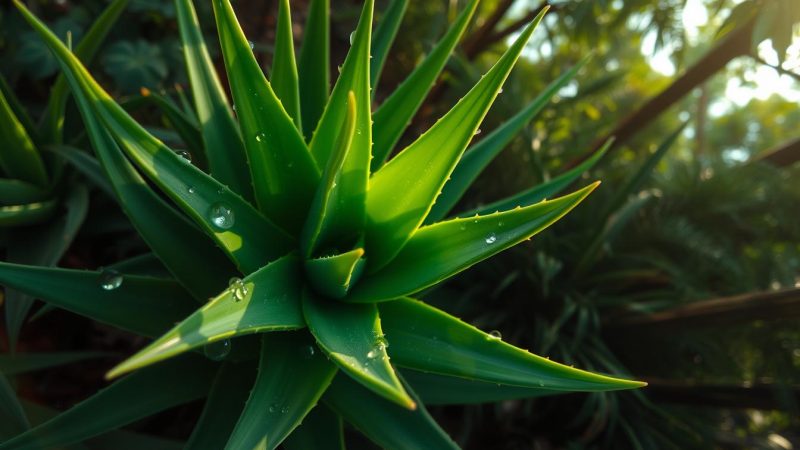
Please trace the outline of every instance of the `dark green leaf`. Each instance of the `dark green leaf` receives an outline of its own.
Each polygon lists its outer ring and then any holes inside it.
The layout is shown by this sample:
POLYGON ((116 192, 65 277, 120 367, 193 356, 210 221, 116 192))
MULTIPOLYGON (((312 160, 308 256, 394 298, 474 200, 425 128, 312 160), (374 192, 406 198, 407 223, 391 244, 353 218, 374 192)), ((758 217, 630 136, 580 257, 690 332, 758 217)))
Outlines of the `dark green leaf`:
POLYGON ((330 77, 329 73, 330 61, 330 26, 329 22, 330 8, 330 0, 311 0, 298 64, 299 69, 298 78, 300 93, 301 113, 303 129, 303 133, 307 141, 310 141, 327 103, 330 90, 330 77))
POLYGON ((101 352, 59 352, 57 353, 25 353, 12 355, 6 354, 0 354, 0 373, 7 375, 14 375, 22 373, 40 370, 56 366, 70 364, 90 359, 103 358, 109 356, 109 353, 101 352))
POLYGON ((371 55, 372 57, 370 68, 370 79, 373 100, 377 90, 378 82, 389 52, 394 41, 408 6, 409 0, 392 0, 386 10, 383 14, 373 35, 371 55))
POLYGON ((281 101, 288 115, 293 118, 298 130, 302 130, 301 121, 297 66, 295 58, 291 12, 289 0, 280 0, 275 45, 271 75, 271 82, 277 96, 281 101))

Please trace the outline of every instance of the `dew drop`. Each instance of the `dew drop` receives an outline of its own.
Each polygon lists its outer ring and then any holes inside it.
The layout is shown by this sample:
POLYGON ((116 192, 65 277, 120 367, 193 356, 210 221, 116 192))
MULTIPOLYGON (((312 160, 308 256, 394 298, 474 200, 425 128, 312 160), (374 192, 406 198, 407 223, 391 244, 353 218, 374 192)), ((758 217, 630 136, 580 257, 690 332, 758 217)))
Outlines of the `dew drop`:
POLYGON ((498 95, 499 94, 504 92, 504 89, 501 87, 498 91, 498 95))
POLYGON ((255 46, 255 43, 252 41, 248 41, 249 46, 251 50, 254 50, 255 46))
POLYGON ((316 351, 314 345, 309 345, 304 348, 303 353, 305 359, 310 359, 315 355, 316 351))
POLYGON ((283 414, 287 414, 289 412, 289 408, 287 406, 283 406, 285 407, 281 408, 280 412, 283 414))
POLYGON ((123 281, 123 275, 115 270, 111 269, 106 269, 101 272, 100 277, 100 285, 102 289, 109 291, 114 290, 118 288, 122 285, 123 281))
POLYGON ((356 32, 354 31, 350 33, 349 38, 350 45, 353 45, 355 37, 356 32))
POLYGON ((214 361, 221 361, 225 359, 230 353, 231 349, 231 342, 228 338, 223 340, 219 341, 208 344, 204 347, 204 353, 206 357, 214 361))
POLYGON ((489 334, 490 339, 497 340, 498 340, 502 339, 502 335, 500 331, 496 330, 492 330, 489 334))
POLYGON ((189 188, 188 186, 188 193, 190 194, 194 194, 196 191, 194 187, 190 186, 189 188))
POLYGON ((482 133, 482 130, 479 128, 478 128, 475 133, 475 135, 478 135, 482 133))
POLYGON ((273 413, 277 411, 278 410, 278 406, 276 403, 272 403, 274 404, 269 405, 268 410, 271 413, 273 413))
POLYGON ((485 240, 486 244, 490 244, 489 245, 493 244, 497 241, 497 237, 495 233, 490 233, 490 234, 486 236, 485 240))
POLYGON ((185 161, 183 162, 191 163, 192 159, 191 153, 185 150, 179 150, 175 153, 179 156, 185 161))
POLYGON ((236 277, 234 277, 229 280, 229 290, 231 291, 234 301, 238 302, 244 300, 248 293, 248 289, 242 280, 236 277))
POLYGON ((224 230, 230 229, 234 223, 234 214, 230 206, 224 203, 216 203, 210 206, 208 214, 209 218, 214 226, 219 229, 224 230))
POLYGON ((257 142, 265 142, 266 140, 266 135, 264 132, 260 132, 256 134, 255 138, 257 142))

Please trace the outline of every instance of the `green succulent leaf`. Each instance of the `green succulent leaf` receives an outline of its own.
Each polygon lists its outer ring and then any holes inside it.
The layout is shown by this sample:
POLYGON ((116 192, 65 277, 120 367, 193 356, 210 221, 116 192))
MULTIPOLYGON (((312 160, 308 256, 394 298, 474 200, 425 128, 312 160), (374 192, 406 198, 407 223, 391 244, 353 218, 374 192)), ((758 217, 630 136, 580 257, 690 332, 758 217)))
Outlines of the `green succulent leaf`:
POLYGON ((553 197, 562 191, 574 182, 583 174, 592 168, 605 154, 613 144, 613 138, 608 140, 605 144, 590 157, 575 167, 544 183, 532 187, 517 194, 470 211, 457 214, 462 217, 470 216, 476 214, 483 215, 498 211, 506 210, 520 206, 525 207, 553 197))
POLYGON ((21 124, 29 136, 36 142, 40 142, 41 138, 38 135, 38 130, 33 123, 26 109, 22 104, 4 77, 0 73, 0 96, 4 97, 13 114, 21 124))
POLYGON ((305 272, 311 286, 318 292, 332 298, 343 298, 347 293, 352 285, 356 283, 362 274, 367 261, 363 258, 364 250, 360 247, 347 253, 307 260, 305 262, 305 272))
POLYGON ((541 397, 563 393, 562 391, 526 387, 473 380, 459 377, 448 376, 405 369, 401 371, 404 380, 413 388, 416 393, 426 405, 473 404, 496 402, 507 400, 541 397))
POLYGON ((350 378, 341 374, 336 377, 323 398, 324 402, 347 421, 381 447, 390 450, 457 450, 458 446, 452 440, 437 424, 415 396, 415 401, 420 404, 416 410, 410 410, 396 405, 383 398, 363 389, 350 378))
POLYGON ((489 72, 442 118, 418 139, 374 174, 370 181, 370 190, 367 202, 366 248, 370 259, 370 270, 374 271, 384 266, 394 258, 428 214, 434 202, 497 95, 535 27, 544 15, 546 9, 525 30, 489 72))
POLYGON ((112 199, 118 200, 113 187, 109 181, 101 165, 98 160, 84 150, 68 146, 58 145, 59 146, 47 147, 45 149, 53 152, 73 166, 79 172, 83 175, 95 186, 101 190, 112 199))
POLYGON ((15 114, 4 94, 0 90, 0 140, 3 144, 0 154, 0 166, 6 175, 35 185, 43 188, 48 184, 49 178, 40 154, 30 135, 15 114))
POLYGON ((15 179, 0 178, 0 203, 4 205, 16 205, 39 202, 45 200, 48 196, 48 191, 31 183, 15 179))
POLYGON ((256 366, 251 360, 240 364, 226 362, 219 368, 201 415, 197 422, 191 435, 183 450, 218 450, 224 448, 236 424, 238 417, 245 405, 255 380, 256 366))
POLYGON ((410 0, 392 0, 380 19, 377 27, 373 35, 372 42, 370 73, 371 89, 373 101, 377 90, 378 82, 389 52, 398 32, 410 0))
POLYGON ((229 287, 151 344, 111 370, 106 376, 112 378, 204 345, 238 336, 268 331, 295 329, 305 327, 300 303, 301 291, 301 276, 298 258, 290 255, 280 259, 256 271, 242 280, 232 279, 229 287))
POLYGON ((329 362, 323 354, 317 350, 313 340, 305 331, 292 333, 271 333, 263 335, 259 372, 255 385, 239 420, 226 448, 230 449, 259 448, 274 449, 295 429, 314 406, 330 383, 336 371, 336 366, 329 362))
POLYGON ((37 224, 47 220, 56 213, 58 204, 57 200, 48 200, 44 201, 18 205, 0 206, 0 227, 12 227, 27 226, 37 224))
POLYGON ((303 133, 307 141, 311 140, 312 135, 318 124, 327 103, 330 91, 330 77, 329 73, 330 61, 330 26, 328 18, 330 13, 330 0, 311 0, 306 24, 304 28, 305 32, 298 62, 299 71, 298 75, 303 133))
POLYGON ((373 151, 372 171, 377 171, 385 162, 407 127, 410 121, 419 108, 450 57, 455 47, 469 24, 480 0, 471 0, 441 40, 428 56, 382 104, 374 114, 375 141, 373 151))
POLYGON ((215 178, 249 201, 254 201, 253 189, 249 174, 246 151, 234 117, 228 105, 227 97, 218 77, 204 40, 195 10, 190 0, 176 0, 175 3, 186 65, 203 140, 210 171, 215 178))
POLYGON ((391 401, 408 409, 414 409, 416 404, 407 393, 397 377, 386 352, 387 343, 383 336, 377 307, 373 305, 349 305, 316 296, 313 292, 306 290, 303 296, 303 311, 309 328, 322 349, 345 373, 364 386, 391 401))
POLYGON ((194 356, 172 360, 168 363, 140 371, 115 383, 52 419, 33 428, 1 444, 0 450, 35 450, 45 448, 55 448, 83 440, 120 427, 161 411, 205 396, 209 389, 214 378, 216 365, 200 357, 194 356))
POLYGON ((343 135, 340 130, 349 125, 347 121, 348 114, 355 112, 354 124, 355 130, 335 185, 329 195, 336 207, 327 217, 326 227, 331 229, 340 241, 356 240, 363 229, 365 217, 365 208, 372 140, 371 103, 369 78, 371 30, 374 0, 367 0, 364 4, 357 28, 353 36, 353 43, 342 67, 339 77, 310 144, 311 152, 320 166, 327 166, 329 159, 334 158, 333 151, 339 151, 338 143, 336 147, 330 145, 343 135), (355 99, 353 112, 351 107, 351 91, 355 99))
POLYGON ((107 357, 111 354, 103 352, 58 352, 56 353, 26 353, 11 355, 13 354, 0 354, 0 373, 7 375, 13 375, 45 369, 52 367, 74 363, 87 360, 107 357))
POLYGON ((162 113, 164 117, 178 134, 183 142, 188 148, 188 153, 193 164, 205 171, 209 171, 209 165, 203 141, 203 135, 198 125, 194 119, 181 110, 172 100, 165 96, 160 94, 146 91, 146 95, 142 96, 142 102, 152 104, 162 113))
POLYGON ((345 450, 344 440, 343 423, 341 417, 323 404, 319 404, 306 416, 301 425, 296 428, 287 438, 283 443, 283 447, 287 450, 345 450))
POLYGON ((380 304, 379 309, 386 334, 392 344, 391 352, 396 365, 421 371, 487 382, 534 388, 568 391, 604 391, 642 387, 643 383, 594 374, 557 363, 515 347, 456 318, 422 302, 407 298, 380 304))
MULTIPOLYGON (((101 14, 75 48, 75 56, 88 65, 92 61, 104 42, 107 35, 114 26, 130 0, 114 0, 101 14)), ((65 110, 69 93, 64 74, 59 74, 52 88, 46 111, 42 120, 42 132, 45 136, 46 143, 56 144, 61 142, 65 110)))
POLYGON ((344 300, 350 302, 372 302, 390 300, 422 290, 531 237, 557 221, 589 195, 600 183, 597 182, 578 191, 551 201, 545 201, 529 206, 483 216, 454 219, 421 228, 417 231, 391 263, 373 274, 366 274, 344 300))
MULTIPOLYGON (((524 127, 528 125, 544 108, 555 94, 574 77, 577 73, 588 61, 590 57, 586 57, 580 62, 553 82, 526 107, 479 142, 466 151, 446 183, 426 219, 425 223, 430 224, 440 221, 448 214, 480 174, 499 153, 508 146, 524 127)), ((509 209, 515 206, 531 204, 542 199, 537 199, 526 204, 520 203, 495 210, 502 210, 509 209)))
POLYGON ((265 215, 287 230, 295 230, 302 226, 319 180, 319 170, 303 139, 264 75, 239 24, 228 0, 214 0, 213 4, 224 58, 250 165, 258 206, 265 215))
POLYGON ((352 91, 349 93, 346 114, 331 156, 328 160, 318 187, 307 218, 301 234, 301 244, 304 256, 308 258, 314 254, 320 240, 324 243, 333 233, 332 227, 335 216, 342 214, 334 194, 337 180, 341 177, 343 166, 351 147, 355 130, 356 112, 357 108, 355 96, 352 91))
POLYGON ((278 19, 275 42, 275 49, 271 74, 271 82, 277 96, 281 101, 286 111, 294 121, 298 130, 302 130, 300 111, 300 103, 297 68, 295 57, 291 12, 289 0, 280 0, 279 6, 278 19))
POLYGON ((28 419, 12 387, 6 378, 4 372, 0 370, 0 439, 4 440, 28 430, 30 426, 28 419))
POLYGON ((182 287, 173 280, 120 274, 116 272, 89 271, 19 265, 0 262, 0 283, 80 315, 143 335, 152 336, 162 333, 176 321, 187 315, 195 306, 194 301, 182 287))

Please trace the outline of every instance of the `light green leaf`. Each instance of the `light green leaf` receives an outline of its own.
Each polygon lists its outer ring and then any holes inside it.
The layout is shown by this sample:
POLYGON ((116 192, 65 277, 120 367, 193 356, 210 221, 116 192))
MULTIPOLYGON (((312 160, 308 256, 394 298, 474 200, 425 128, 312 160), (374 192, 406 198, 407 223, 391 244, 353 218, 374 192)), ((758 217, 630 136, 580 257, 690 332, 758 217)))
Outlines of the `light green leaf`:
POLYGON ((290 4, 289 0, 280 0, 272 68, 271 75, 271 82, 277 96, 281 101, 288 115, 293 118, 298 130, 302 130, 300 111, 300 103, 297 68, 295 56, 290 4))
POLYGON ((397 377, 386 353, 387 344, 382 332, 377 308, 373 305, 350 305, 319 297, 307 289, 303 296, 303 312, 309 328, 324 352, 348 375, 367 388, 395 403, 409 409, 414 409, 416 405, 406 392, 397 377))
POLYGON ((471 380, 465 378, 448 376, 405 369, 401 371, 404 380, 413 388, 425 405, 474 404, 496 402, 507 400, 540 397, 558 394, 565 392, 538 388, 533 388, 471 380))
MULTIPOLYGON (((525 108, 507 121, 479 142, 466 151, 454 170, 425 220, 425 224, 431 224, 437 222, 446 217, 479 175, 500 152, 508 146, 524 127, 528 125, 544 108, 555 94, 574 77, 590 58, 586 57, 580 62, 553 82, 525 108)), ((537 199, 526 204, 519 203, 506 207, 495 209, 504 210, 516 206, 525 206, 541 199, 537 199)))
POLYGON ((584 371, 554 362, 513 346, 464 322, 459 319, 420 301, 406 298, 380 304, 379 309, 386 334, 391 343, 391 353, 396 365, 421 371, 482 381, 532 388, 567 391, 606 391, 642 387, 644 383, 614 378, 584 371))
POLYGON ((175 0, 175 4, 186 64, 196 110, 205 146, 204 147, 212 176, 249 201, 254 201, 252 182, 249 177, 248 163, 243 141, 228 103, 225 92, 219 80, 213 63, 206 47, 203 35, 191 0, 175 0))
POLYGON ((226 362, 219 369, 202 412, 186 445, 183 450, 218 450, 223 448, 228 440, 244 407, 254 383, 256 372, 256 366, 253 360, 240 364, 226 362))
POLYGON ((18 265, 0 262, 0 283, 57 306, 92 319, 147 336, 158 335, 191 312, 196 304, 184 289, 173 280, 120 274, 115 272, 88 271, 18 265))
POLYGON ((108 357, 111 353, 101 352, 60 352, 56 353, 25 353, 12 355, 8 354, 0 354, 0 373, 7 375, 14 375, 22 373, 40 370, 56 366, 64 365, 92 359, 108 357))
POLYGON ((380 19, 377 27, 373 35, 371 55, 370 76, 372 95, 373 100, 377 90, 378 82, 391 47, 399 29, 408 6, 409 0, 392 0, 380 19))
POLYGON ((1 450, 35 450, 62 446, 81 441, 120 427, 161 411, 203 397, 207 393, 214 377, 216 365, 200 357, 193 355, 138 372, 115 383, 52 419, 0 444, 1 450))
POLYGON ((413 293, 435 284, 497 253, 528 239, 558 220, 584 199, 600 183, 597 182, 574 193, 552 200, 525 207, 483 216, 455 219, 424 227, 417 231, 391 263, 373 274, 366 274, 344 300, 351 302, 372 302, 389 300, 413 293))
POLYGON ((305 326, 300 305, 301 274, 297 257, 286 256, 256 271, 242 280, 234 279, 227 289, 152 343, 108 372, 107 377, 112 378, 204 345, 238 336, 261 332, 301 328, 305 326))
POLYGON ((335 222, 335 216, 343 214, 336 201, 339 197, 335 195, 337 180, 341 177, 343 165, 351 147, 355 131, 356 109, 356 100, 353 91, 349 92, 346 114, 337 139, 322 175, 321 181, 318 186, 301 234, 301 243, 303 255, 307 258, 315 254, 320 242, 328 244, 327 240, 333 238, 342 238, 332 229, 335 222))
POLYGON ((442 118, 418 139, 372 176, 367 204, 366 250, 369 256, 369 270, 374 272, 392 260, 424 220, 441 190, 494 100, 537 24, 543 16, 545 9, 526 29, 489 72, 442 118))
POLYGON ((329 22, 330 8, 330 0, 311 0, 298 64, 299 69, 298 78, 300 93, 301 112, 303 131, 306 141, 310 141, 313 133, 316 128, 328 101, 330 89, 330 26, 329 22))
POLYGON ((344 440, 343 423, 341 417, 333 412, 324 404, 320 404, 313 409, 302 422, 283 443, 283 447, 287 450, 345 450, 344 440))
POLYGON ((360 277, 366 264, 364 257, 364 251, 361 247, 347 253, 307 260, 304 262, 306 275, 309 283, 316 291, 332 298, 343 298, 360 277))
MULTIPOLYGON (((114 0, 97 19, 75 48, 75 56, 88 65, 91 62, 104 42, 106 37, 115 24, 127 5, 129 0, 114 0)), ((69 95, 64 74, 59 74, 52 88, 46 111, 42 119, 41 130, 45 137, 46 142, 53 144, 60 143, 62 139, 62 132, 65 109, 69 95)))
POLYGON ((236 18, 229 0, 214 0, 213 4, 224 58, 250 165, 258 206, 265 215, 286 230, 295 230, 302 226, 319 179, 319 171, 301 135, 265 77, 236 18))
POLYGON ((30 428, 28 419, 12 387, 6 378, 4 372, 0 370, 0 439, 4 440, 21 433, 30 428))
POLYGON ((455 21, 441 40, 428 56, 382 104, 374 114, 375 141, 373 151, 372 172, 377 171, 385 162, 407 127, 410 121, 419 108, 450 57, 455 47, 469 24, 480 0, 471 0, 455 21))
POLYGON ((312 338, 305 331, 292 333, 271 333, 263 335, 259 373, 254 387, 226 448, 233 450, 257 448, 275 449, 300 423, 317 402, 330 383, 336 371, 335 365, 331 364, 317 348, 312 338))
POLYGON ((3 144, 0 150, 0 167, 7 176, 25 181, 40 187, 46 187, 49 178, 40 154, 30 136, 23 125, 14 113, 4 94, 0 90, 0 140, 3 144))
POLYGON ((330 143, 336 142, 347 122, 350 92, 355 96, 355 130, 339 176, 331 194, 335 208, 326 220, 330 222, 327 226, 340 242, 356 241, 363 230, 365 215, 365 203, 368 181, 372 138, 371 113, 371 103, 369 77, 371 29, 374 0, 367 0, 364 4, 357 28, 353 36, 353 42, 331 96, 310 144, 311 152, 320 166, 326 166, 335 149, 330 143))
POLYGON ((416 397, 415 399, 419 406, 416 410, 409 410, 396 405, 362 388, 348 377, 340 374, 334 380, 323 398, 326 404, 380 447, 389 450, 457 450, 458 446, 452 440, 438 425, 428 413, 416 397))

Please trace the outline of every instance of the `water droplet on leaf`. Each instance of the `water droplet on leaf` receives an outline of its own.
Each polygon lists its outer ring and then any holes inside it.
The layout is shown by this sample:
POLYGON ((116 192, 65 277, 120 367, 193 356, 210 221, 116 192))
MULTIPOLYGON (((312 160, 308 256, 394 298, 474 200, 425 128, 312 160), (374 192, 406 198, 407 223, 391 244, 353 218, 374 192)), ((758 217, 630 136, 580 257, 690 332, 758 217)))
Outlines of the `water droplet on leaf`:
POLYGON ((188 187, 188 193, 190 194, 194 194, 196 192, 194 187, 190 187, 192 186, 188 187))
POLYGON ((266 135, 264 132, 260 132, 256 134, 255 138, 257 142, 265 142, 266 140, 266 135))
POLYGON ((206 357, 214 361, 221 361, 225 359, 230 353, 231 349, 231 342, 228 338, 223 340, 219 341, 208 344, 204 347, 204 353, 206 357))
POLYGON ((252 41, 248 41, 249 46, 251 50, 254 50, 255 46, 255 43, 252 41))
POLYGON ((234 301, 238 302, 244 300, 248 293, 248 288, 241 279, 234 277, 229 280, 229 289, 233 297, 234 301))
POLYGON ((354 31, 350 33, 349 38, 350 45, 353 45, 355 37, 356 32, 354 31))
POLYGON ((489 334, 489 337, 494 340, 498 340, 502 339, 502 335, 500 331, 496 330, 492 330, 489 334))
POLYGON ((497 237, 495 233, 490 233, 485 239, 486 244, 490 244, 489 245, 493 244, 497 241, 497 237))
POLYGON ((224 203, 214 203, 209 210, 209 218, 214 226, 219 229, 224 230, 230 229, 234 223, 234 214, 230 206, 224 203))
POLYGON ((123 279, 123 275, 115 270, 111 269, 106 269, 101 272, 100 277, 100 284, 102 289, 109 291, 114 290, 118 288, 122 285, 123 279))
POLYGON ((179 156, 187 163, 191 163, 192 159, 191 153, 185 150, 179 150, 175 153, 179 156))

